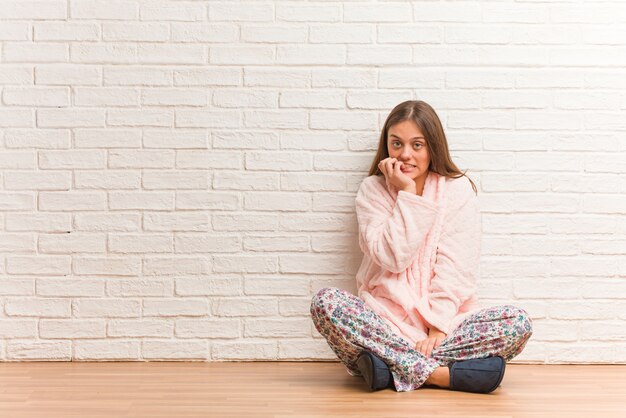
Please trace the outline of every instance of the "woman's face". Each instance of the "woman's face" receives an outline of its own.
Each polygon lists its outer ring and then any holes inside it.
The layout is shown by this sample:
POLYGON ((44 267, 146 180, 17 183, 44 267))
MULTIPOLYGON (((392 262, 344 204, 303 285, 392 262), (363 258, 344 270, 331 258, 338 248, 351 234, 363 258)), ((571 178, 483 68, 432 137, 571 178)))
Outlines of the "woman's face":
POLYGON ((428 170, 430 163, 430 157, 429 152, 425 138, 415 122, 411 120, 407 120, 398 123, 392 126, 388 129, 387 140, 387 147, 390 158, 395 158, 404 163, 404 167, 400 170, 411 179, 415 180, 421 177, 424 178, 428 175, 428 170))

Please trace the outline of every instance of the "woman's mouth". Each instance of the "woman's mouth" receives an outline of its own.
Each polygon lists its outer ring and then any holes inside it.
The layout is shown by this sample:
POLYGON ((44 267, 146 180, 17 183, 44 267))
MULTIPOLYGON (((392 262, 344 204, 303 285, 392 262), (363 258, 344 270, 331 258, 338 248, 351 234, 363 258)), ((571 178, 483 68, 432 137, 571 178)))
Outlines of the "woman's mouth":
POLYGON ((403 163, 403 165, 401 169, 401 171, 405 172, 406 171, 410 171, 416 168, 416 166, 411 164, 403 163))

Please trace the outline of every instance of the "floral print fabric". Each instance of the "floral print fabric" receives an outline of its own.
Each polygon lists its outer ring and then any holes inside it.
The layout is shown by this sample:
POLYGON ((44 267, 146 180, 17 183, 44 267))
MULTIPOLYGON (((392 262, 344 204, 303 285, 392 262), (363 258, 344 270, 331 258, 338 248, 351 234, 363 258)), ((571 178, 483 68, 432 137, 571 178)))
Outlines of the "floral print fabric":
POLYGON ((418 351, 405 339, 393 332, 387 323, 366 305, 363 300, 345 290, 333 287, 324 287, 313 297, 310 310, 314 324, 319 333, 326 339, 330 347, 352 376, 361 376, 355 362, 359 354, 364 349, 371 351, 387 364, 393 376, 395 389, 400 392, 415 390, 422 386, 436 368, 456 361, 497 356, 502 356, 507 362, 521 353, 532 333, 532 322, 526 311, 511 305, 494 306, 486 308, 468 317, 432 351, 431 357, 427 358, 418 351))

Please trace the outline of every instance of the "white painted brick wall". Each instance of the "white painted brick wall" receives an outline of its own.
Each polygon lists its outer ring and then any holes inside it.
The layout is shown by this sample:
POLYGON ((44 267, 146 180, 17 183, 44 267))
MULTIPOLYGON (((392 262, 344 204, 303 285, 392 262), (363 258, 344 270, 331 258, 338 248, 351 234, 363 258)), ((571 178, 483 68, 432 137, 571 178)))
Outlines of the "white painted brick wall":
POLYGON ((300 1, 0 0, 0 360, 159 360, 336 359, 308 315, 310 299, 321 287, 336 286, 356 292, 354 275, 360 262, 353 198, 371 163, 381 126, 391 108, 405 99, 424 99, 437 110, 445 127, 453 158, 477 182, 483 217, 482 277, 477 291, 484 305, 514 304, 530 311, 536 331, 517 362, 626 363, 626 74, 626 4, 620 0, 500 0, 468 1, 322 0, 300 1))

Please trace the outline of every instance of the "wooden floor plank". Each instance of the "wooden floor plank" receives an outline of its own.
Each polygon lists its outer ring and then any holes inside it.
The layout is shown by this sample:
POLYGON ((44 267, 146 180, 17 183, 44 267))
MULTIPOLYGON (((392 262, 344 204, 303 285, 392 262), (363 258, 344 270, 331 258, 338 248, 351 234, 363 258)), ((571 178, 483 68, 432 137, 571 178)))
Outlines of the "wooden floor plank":
POLYGON ((474 394, 435 388, 423 388, 410 392, 396 392, 390 389, 371 393, 367 391, 362 378, 350 376, 340 364, 335 362, 153 362, 27 362, 23 363, 0 363, 0 417, 266 417, 414 417, 418 416, 455 417, 626 417, 626 365, 532 365, 508 364, 506 374, 500 387, 490 394, 474 394))

